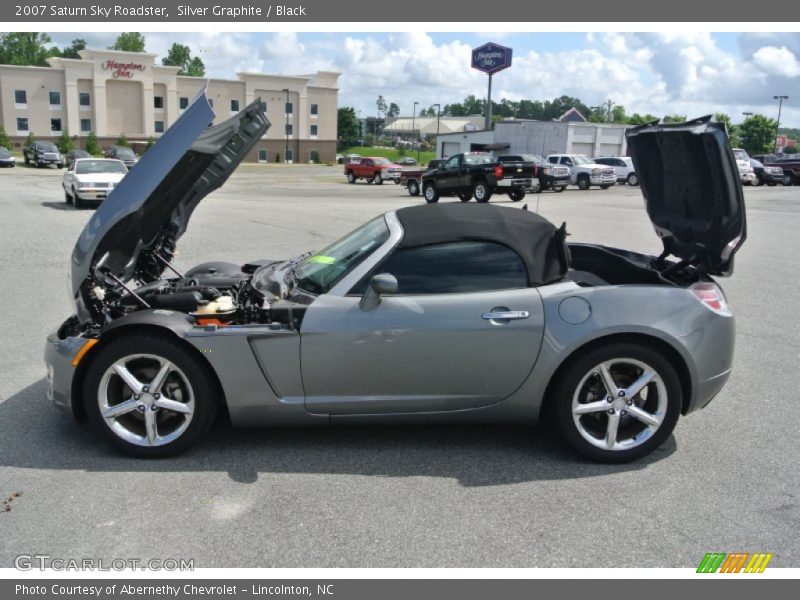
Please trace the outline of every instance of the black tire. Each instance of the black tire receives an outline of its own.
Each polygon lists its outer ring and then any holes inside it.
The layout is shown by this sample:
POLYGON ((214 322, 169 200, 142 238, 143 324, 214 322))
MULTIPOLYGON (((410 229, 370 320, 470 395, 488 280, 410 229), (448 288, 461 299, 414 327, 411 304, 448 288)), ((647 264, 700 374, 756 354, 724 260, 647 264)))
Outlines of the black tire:
POLYGON ((578 176, 577 181, 577 185, 579 189, 584 191, 589 190, 591 185, 590 180, 588 176, 584 174, 578 176))
POLYGON ((374 182, 374 178, 367 178, 366 180, 367 184, 372 184, 374 182))
POLYGON ((793 174, 784 172, 783 182, 783 186, 792 186, 794 183, 794 178, 793 174))
POLYGON ((559 193, 560 193, 566 190, 566 186, 558 186, 553 188, 554 192, 559 193))
POLYGON ((600 189, 605 190, 610 188, 612 186, 609 184, 605 184, 603 185, 599 185, 600 189))
MULTIPOLYGON (((681 409, 682 398, 680 381, 674 367, 661 351, 651 345, 635 342, 613 342, 578 355, 560 375, 554 389, 555 415, 558 427, 568 443, 578 452, 595 461, 610 463, 624 463, 643 457, 659 447, 675 428, 681 409), (666 396, 664 415, 654 432, 637 445, 615 450, 600 448, 584 438, 573 417, 573 398, 580 393, 592 389, 592 377, 600 377, 591 374, 597 365, 618 359, 621 364, 630 359, 643 363, 655 371, 663 386, 666 396)), ((583 419, 588 418, 597 420, 588 424, 602 433, 610 417, 604 409, 599 412, 595 412, 578 417, 579 422, 584 423, 583 419)), ((628 415, 620 417, 620 431, 633 435, 639 427, 644 427, 643 423, 628 415)), ((631 400, 644 410, 651 403, 659 402, 658 387, 651 400, 649 390, 645 401, 638 394, 631 400)), ((592 401, 602 401, 607 389, 602 385, 601 392, 585 399, 592 401)), ((623 415, 627 400, 615 398, 609 405, 613 411, 615 404, 622 404, 623 415)), ((634 372, 625 383, 637 376, 634 372)))
POLYGON ((373 180, 376 185, 382 185, 384 181, 382 177, 382 176, 381 172, 377 172, 374 177, 373 180))
POLYGON ((471 200, 472 198, 472 193, 470 192, 462 192, 458 194, 459 199, 463 202, 467 202, 471 200))
MULTIPOLYGON (((83 398, 87 416, 94 427, 110 445, 130 455, 145 458, 157 458, 173 456, 186 450, 207 432, 216 415, 219 400, 216 383, 208 368, 187 348, 167 334, 134 333, 97 346, 99 350, 86 371, 83 398), (194 399, 194 409, 188 426, 176 439, 162 445, 142 446, 126 440, 114 433, 102 415, 98 399, 101 384, 105 373, 117 361, 125 357, 139 354, 146 354, 162 357, 169 361, 185 375, 194 399)), ((137 411, 132 411, 130 419, 136 418, 137 411)))
POLYGON ((437 203, 439 199, 439 194, 434 183, 432 182, 425 182, 423 185, 423 195, 425 199, 428 204, 437 203))
POLYGON ((356 180, 356 176, 355 178, 353 171, 348 171, 346 174, 347 180, 349 184, 354 184, 356 180))
POLYGON ((479 180, 474 183, 472 193, 473 196, 478 203, 488 203, 492 195, 492 192, 485 181, 479 180))
POLYGON ((62 163, 58 163, 60 164, 57 164, 57 168, 60 170, 61 168, 62 170, 64 165, 62 163))
POLYGON ((65 190, 64 192, 65 196, 65 203, 68 204, 73 204, 73 199, 72 197, 66 189, 65 190))
POLYGON ((637 186, 639 185, 638 176, 634 173, 630 173, 628 176, 626 182, 627 180, 628 185, 633 186, 637 186))
POLYGON ((407 190, 410 196, 417 196, 420 194, 420 190, 419 183, 413 179, 409 179, 407 183, 407 190))
POLYGON ((74 188, 73 189, 73 195, 72 193, 73 200, 73 204, 75 209, 80 209, 84 208, 85 205, 83 201, 78 195, 74 188))
POLYGON ((526 193, 524 190, 515 190, 510 192, 509 191, 508 197, 514 202, 518 202, 520 201, 525 197, 526 193))

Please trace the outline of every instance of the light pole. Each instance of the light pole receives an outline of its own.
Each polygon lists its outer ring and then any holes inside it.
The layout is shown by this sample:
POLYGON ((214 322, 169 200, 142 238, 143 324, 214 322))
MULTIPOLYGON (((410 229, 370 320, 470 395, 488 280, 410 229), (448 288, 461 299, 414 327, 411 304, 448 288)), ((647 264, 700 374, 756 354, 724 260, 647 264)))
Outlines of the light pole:
POLYGON ((285 106, 285 146, 284 163, 288 163, 289 145, 289 114, 288 110, 289 106, 289 88, 283 88, 282 91, 284 91, 286 95, 285 106))
POLYGON ((414 145, 415 131, 415 124, 416 108, 419 103, 420 102, 416 101, 413 103, 412 124, 412 150, 414 145))
POLYGON ((784 95, 776 95, 772 98, 779 100, 779 109, 776 127, 775 139, 774 144, 773 152, 777 152, 777 140, 780 123, 781 116, 782 104, 783 100, 788 100, 790 96, 784 95))
POLYGON ((440 125, 441 107, 440 103, 436 103, 432 105, 437 107, 437 121, 436 140, 436 144, 438 147, 438 139, 440 132, 440 125))

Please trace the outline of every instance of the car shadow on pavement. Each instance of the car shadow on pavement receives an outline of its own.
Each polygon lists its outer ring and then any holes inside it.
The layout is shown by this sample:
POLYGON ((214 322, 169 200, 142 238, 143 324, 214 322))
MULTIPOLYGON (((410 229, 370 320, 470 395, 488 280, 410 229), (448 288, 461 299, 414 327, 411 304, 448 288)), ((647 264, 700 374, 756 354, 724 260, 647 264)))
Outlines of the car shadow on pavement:
POLYGON ((144 460, 127 457, 105 445, 88 424, 80 426, 46 399, 47 382, 43 379, 13 395, 0 405, 0 467, 98 472, 226 472, 232 480, 243 483, 255 483, 260 473, 350 474, 383 477, 429 476, 455 479, 464 487, 501 485, 532 481, 594 477, 644 469, 676 451, 675 437, 671 435, 662 446, 644 459, 624 465, 597 464, 577 457, 550 428, 497 425, 373 426, 353 426, 278 428, 234 430, 224 414, 220 416, 205 439, 184 454, 170 459, 144 460))
POLYGON ((41 202, 41 206, 55 210, 67 211, 71 211, 76 210, 73 205, 67 203, 63 201, 59 202, 41 202))

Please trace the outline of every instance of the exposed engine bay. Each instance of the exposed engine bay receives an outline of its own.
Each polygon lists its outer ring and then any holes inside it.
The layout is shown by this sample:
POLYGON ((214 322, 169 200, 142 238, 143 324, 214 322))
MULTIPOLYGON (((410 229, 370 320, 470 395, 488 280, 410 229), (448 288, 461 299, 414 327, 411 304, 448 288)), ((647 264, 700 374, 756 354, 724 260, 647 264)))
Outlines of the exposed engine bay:
POLYGON ((174 278, 161 278, 149 283, 139 282, 137 286, 126 284, 111 274, 98 269, 96 278, 82 288, 83 301, 92 316, 92 321, 81 326, 75 319, 64 324, 64 335, 75 335, 79 330, 87 333, 98 332, 106 325, 137 311, 146 310, 166 310, 186 313, 199 327, 224 327, 254 324, 266 324, 278 329, 299 329, 305 310, 315 297, 297 287, 292 275, 295 266, 305 255, 286 261, 262 260, 239 265, 225 262, 203 263, 182 274, 163 260, 163 265, 174 274, 174 278))

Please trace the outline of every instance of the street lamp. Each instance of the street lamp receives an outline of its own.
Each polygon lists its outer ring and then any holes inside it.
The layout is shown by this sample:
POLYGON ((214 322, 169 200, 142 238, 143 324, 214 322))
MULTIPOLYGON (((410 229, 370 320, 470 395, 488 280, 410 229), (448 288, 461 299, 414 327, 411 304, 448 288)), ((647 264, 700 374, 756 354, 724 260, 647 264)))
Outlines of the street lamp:
POLYGON ((777 122, 776 127, 776 131, 773 151, 777 152, 777 140, 780 123, 782 104, 783 100, 788 100, 790 96, 784 95, 776 95, 772 98, 779 100, 779 109, 777 122))
POLYGON ((288 110, 289 106, 289 88, 283 88, 282 91, 284 91, 286 95, 285 106, 285 144, 284 163, 288 163, 289 147, 289 114, 288 110))
POLYGON ((440 125, 441 107, 440 103, 436 103, 432 105, 437 107, 437 122, 436 139, 436 143, 438 147, 438 139, 440 132, 440 125))
POLYGON ((751 112, 745 111, 741 113, 746 117, 746 118, 753 115, 755 113, 751 112))
POLYGON ((420 102, 416 101, 413 103, 412 124, 412 149, 413 149, 415 133, 415 124, 416 108, 419 103, 420 102))

